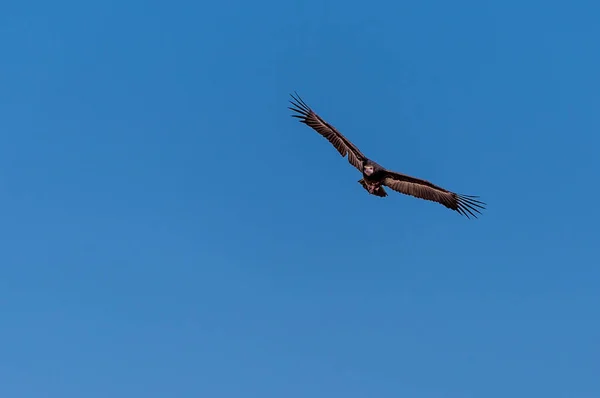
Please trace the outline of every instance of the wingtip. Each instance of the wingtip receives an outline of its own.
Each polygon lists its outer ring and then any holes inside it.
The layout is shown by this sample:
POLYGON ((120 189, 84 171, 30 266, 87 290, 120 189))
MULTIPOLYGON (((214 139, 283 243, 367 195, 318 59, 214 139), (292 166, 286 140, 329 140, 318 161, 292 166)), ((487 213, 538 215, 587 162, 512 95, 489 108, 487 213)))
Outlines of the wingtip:
POLYGON ((476 199, 479 196, 465 195, 456 195, 458 200, 456 211, 461 214, 465 216, 469 219, 472 217, 478 220, 478 214, 481 215, 482 211, 486 209, 486 203, 476 199))

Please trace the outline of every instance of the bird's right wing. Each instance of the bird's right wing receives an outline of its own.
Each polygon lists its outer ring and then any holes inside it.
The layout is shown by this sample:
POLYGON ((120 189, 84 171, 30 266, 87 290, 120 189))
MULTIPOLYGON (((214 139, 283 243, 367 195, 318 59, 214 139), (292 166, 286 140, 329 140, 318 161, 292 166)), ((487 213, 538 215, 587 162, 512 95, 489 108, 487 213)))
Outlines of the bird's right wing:
POLYGON ((295 107, 288 108, 297 113, 292 116, 300 119, 301 122, 307 125, 324 137, 335 147, 342 157, 348 156, 349 163, 362 172, 363 163, 366 159, 365 155, 352 143, 345 137, 334 127, 326 122, 319 116, 297 95, 291 95, 294 100, 289 102, 295 107))

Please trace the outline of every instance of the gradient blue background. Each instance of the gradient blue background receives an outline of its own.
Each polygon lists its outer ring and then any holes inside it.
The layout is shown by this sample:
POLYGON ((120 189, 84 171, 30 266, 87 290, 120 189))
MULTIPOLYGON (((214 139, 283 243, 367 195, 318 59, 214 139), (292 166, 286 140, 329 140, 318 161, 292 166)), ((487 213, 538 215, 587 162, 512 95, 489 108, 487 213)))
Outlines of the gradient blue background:
POLYGON ((598 222, 600 119, 600 3, 591 1, 454 1, 390 2, 328 1, 63 1, 0 4, 0 308, 0 397, 168 397, 247 398, 346 397, 476 398, 537 397, 597 398, 600 394, 600 267, 598 222), (461 193, 481 195, 489 210, 472 222, 441 206, 395 194, 384 200, 367 195, 356 181, 361 177, 324 139, 289 116, 288 94, 296 90, 316 111, 384 166, 424 178, 461 193))

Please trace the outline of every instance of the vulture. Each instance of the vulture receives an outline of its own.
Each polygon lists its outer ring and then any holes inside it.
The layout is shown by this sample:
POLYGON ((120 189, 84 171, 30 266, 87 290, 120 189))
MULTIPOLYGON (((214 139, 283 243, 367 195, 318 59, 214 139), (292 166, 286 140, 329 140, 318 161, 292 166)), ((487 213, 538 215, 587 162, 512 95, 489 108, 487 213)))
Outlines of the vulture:
POLYGON ((337 150, 342 157, 347 157, 349 163, 362 173, 362 178, 358 181, 369 194, 382 198, 388 196, 384 186, 403 194, 426 200, 437 202, 467 217, 471 216, 477 218, 477 214, 481 214, 480 210, 485 209, 485 203, 477 200, 478 196, 474 196, 458 194, 436 185, 428 181, 386 169, 367 157, 349 140, 334 127, 328 123, 318 115, 295 93, 290 101, 292 105, 289 109, 296 113, 291 115, 301 122, 307 125, 329 141, 337 150))

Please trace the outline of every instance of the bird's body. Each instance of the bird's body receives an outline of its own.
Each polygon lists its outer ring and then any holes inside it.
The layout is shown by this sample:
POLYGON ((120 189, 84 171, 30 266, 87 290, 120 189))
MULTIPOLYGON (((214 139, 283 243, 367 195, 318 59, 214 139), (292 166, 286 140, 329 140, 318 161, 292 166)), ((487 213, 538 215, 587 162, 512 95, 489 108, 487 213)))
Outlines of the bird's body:
POLYGON ((385 168, 374 162, 367 159, 364 163, 362 174, 363 178, 358 181, 369 193, 376 196, 383 197, 387 196, 386 192, 382 186, 385 175, 385 168))
POLYGON ((428 181, 416 178, 389 170, 368 158, 351 142, 336 129, 325 121, 318 115, 296 95, 291 102, 294 107, 289 108, 298 114, 292 115, 302 122, 312 128, 328 140, 338 151, 343 157, 347 156, 349 163, 361 172, 363 178, 358 181, 369 194, 380 197, 388 196, 384 186, 401 193, 413 196, 418 198, 437 202, 468 217, 470 216, 476 217, 475 213, 480 213, 479 209, 484 209, 484 203, 477 200, 475 196, 460 195, 435 185, 428 181))

